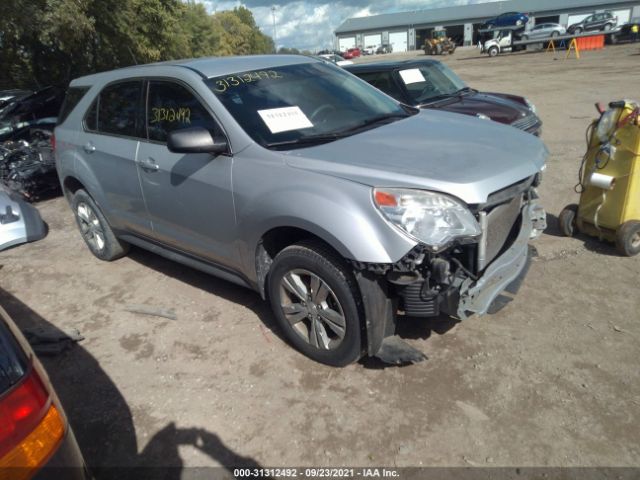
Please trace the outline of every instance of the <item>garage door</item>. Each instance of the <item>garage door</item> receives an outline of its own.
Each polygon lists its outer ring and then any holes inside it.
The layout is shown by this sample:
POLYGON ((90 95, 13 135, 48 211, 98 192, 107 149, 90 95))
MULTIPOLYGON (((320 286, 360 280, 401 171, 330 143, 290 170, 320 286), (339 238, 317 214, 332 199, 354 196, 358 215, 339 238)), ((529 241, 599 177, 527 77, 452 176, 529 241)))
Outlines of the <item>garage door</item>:
POLYGON ((347 37, 345 38, 340 38, 339 41, 339 50, 341 51, 345 51, 349 49, 350 48, 354 48, 355 46, 355 37, 347 37))
POLYGON ((407 52, 407 31, 404 32, 395 32, 389 33, 389 42, 392 46, 394 52, 407 52))
POLYGON ((381 45, 382 41, 382 37, 381 34, 376 34, 374 35, 365 35, 364 38, 364 46, 366 47, 373 46, 377 47, 381 45))
POLYGON ((620 26, 630 21, 630 10, 626 9, 624 10, 618 10, 612 11, 613 16, 616 17, 616 15, 618 20, 617 25, 619 25, 620 26))

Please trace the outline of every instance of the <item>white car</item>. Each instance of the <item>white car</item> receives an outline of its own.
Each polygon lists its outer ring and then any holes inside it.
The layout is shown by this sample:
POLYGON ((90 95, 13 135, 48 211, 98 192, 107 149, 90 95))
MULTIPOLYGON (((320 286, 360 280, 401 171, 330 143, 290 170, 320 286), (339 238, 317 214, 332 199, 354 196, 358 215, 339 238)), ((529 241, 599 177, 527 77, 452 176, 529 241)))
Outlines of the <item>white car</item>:
POLYGON ((372 46, 368 46, 363 50, 366 55, 372 55, 376 54, 377 50, 379 46, 377 45, 370 45, 372 46))
POLYGON ((353 63, 352 61, 348 60, 346 60, 338 55, 334 54, 323 54, 318 56, 329 61, 336 64, 336 65, 341 66, 352 65, 353 63))

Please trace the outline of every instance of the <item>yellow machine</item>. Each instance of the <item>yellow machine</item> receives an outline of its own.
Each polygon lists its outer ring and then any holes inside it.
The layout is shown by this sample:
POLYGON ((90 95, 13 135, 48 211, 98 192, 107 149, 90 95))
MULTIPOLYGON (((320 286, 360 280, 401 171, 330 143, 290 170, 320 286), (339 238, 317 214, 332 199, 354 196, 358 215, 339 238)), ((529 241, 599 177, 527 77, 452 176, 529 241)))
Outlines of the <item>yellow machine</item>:
POLYGON ((588 131, 588 149, 580 168, 580 183, 575 187, 580 195, 579 205, 569 205, 561 213, 558 219, 563 235, 572 236, 576 229, 583 233, 616 243, 619 253, 626 256, 632 256, 640 253, 640 106, 636 103, 628 101, 612 102, 607 109, 597 106, 602 116, 591 124, 588 131))
POLYGON ((447 37, 447 29, 440 28, 432 30, 430 39, 426 39, 423 46, 426 55, 432 55, 453 54, 456 49, 456 45, 451 38, 447 37))

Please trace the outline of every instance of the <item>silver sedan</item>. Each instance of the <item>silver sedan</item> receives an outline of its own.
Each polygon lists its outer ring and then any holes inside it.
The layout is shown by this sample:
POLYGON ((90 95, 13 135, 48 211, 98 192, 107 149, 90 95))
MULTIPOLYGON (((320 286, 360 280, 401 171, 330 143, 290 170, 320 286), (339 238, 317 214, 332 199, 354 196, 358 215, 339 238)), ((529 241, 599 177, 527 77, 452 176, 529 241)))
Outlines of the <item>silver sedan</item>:
POLYGON ((548 38, 554 38, 563 35, 567 33, 566 29, 562 25, 553 23, 545 23, 537 25, 531 30, 525 33, 522 37, 523 40, 531 39, 548 38))

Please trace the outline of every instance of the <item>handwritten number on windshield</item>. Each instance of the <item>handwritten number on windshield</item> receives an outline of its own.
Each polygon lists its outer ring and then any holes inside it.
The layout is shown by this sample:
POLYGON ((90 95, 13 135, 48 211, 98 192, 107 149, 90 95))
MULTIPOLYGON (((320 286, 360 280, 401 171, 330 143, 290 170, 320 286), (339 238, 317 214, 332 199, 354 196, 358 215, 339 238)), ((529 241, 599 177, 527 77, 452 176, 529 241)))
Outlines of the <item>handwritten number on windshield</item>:
POLYGON ((246 84, 251 84, 260 80, 277 79, 285 78, 281 74, 272 70, 267 71, 256 71, 233 75, 220 79, 216 81, 216 87, 214 90, 219 93, 225 93, 228 89, 240 86, 246 84))

